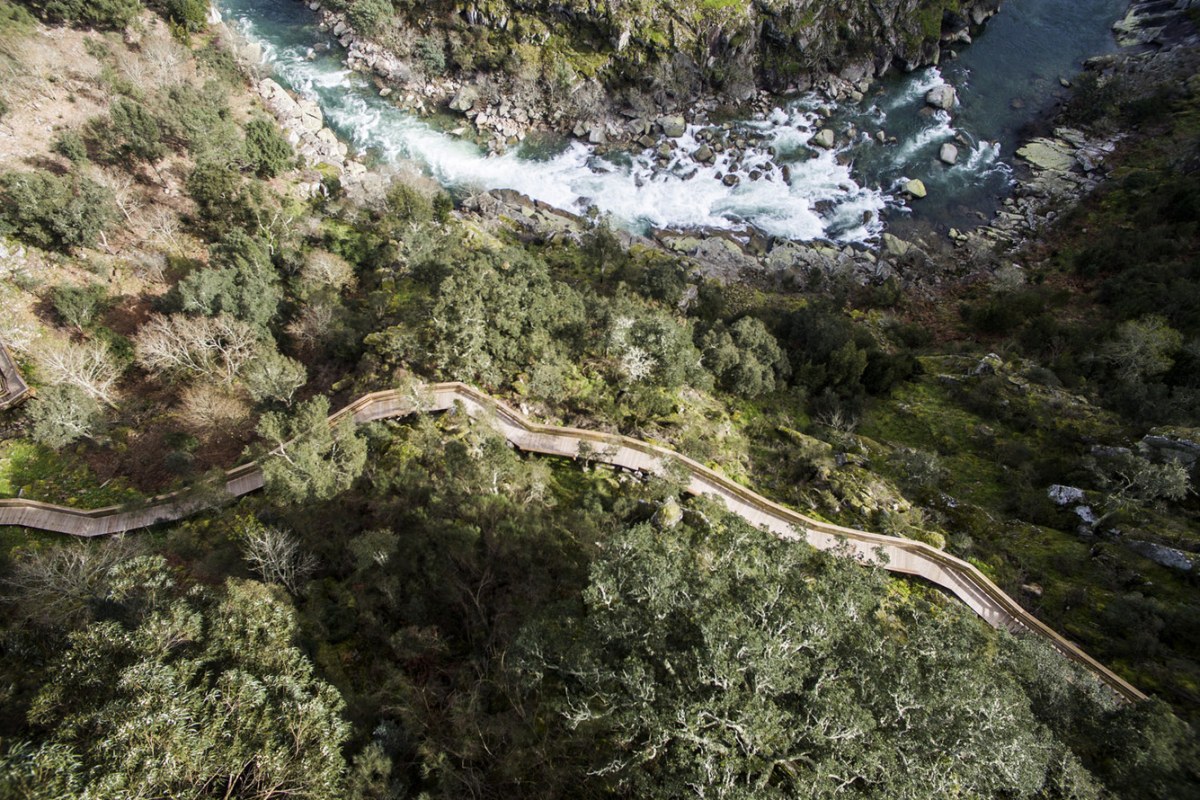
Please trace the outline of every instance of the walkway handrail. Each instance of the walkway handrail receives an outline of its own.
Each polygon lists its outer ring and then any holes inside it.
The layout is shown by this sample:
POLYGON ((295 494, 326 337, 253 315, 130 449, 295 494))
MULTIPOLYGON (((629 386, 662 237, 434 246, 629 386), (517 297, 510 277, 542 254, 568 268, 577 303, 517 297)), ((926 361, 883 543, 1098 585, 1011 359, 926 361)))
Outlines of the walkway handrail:
POLYGON ((22 401, 31 392, 16 366, 10 352, 4 344, 0 342, 0 410, 8 408, 22 401))
MULTIPOLYGON (((1042 637, 1066 657, 1084 666, 1126 701, 1144 700, 1147 696, 1027 611, 970 563, 921 542, 862 531, 822 521, 777 504, 687 456, 667 448, 622 435, 535 423, 503 402, 465 384, 452 382, 427 385, 417 392, 390 390, 366 394, 329 416, 330 424, 350 415, 356 424, 407 416, 419 411, 445 411, 460 403, 471 417, 491 417, 500 433, 514 446, 526 452, 572 458, 581 457, 581 445, 596 446, 588 456, 593 461, 644 473, 663 474, 671 461, 683 467, 689 478, 688 493, 719 497, 733 513, 782 537, 805 540, 818 549, 847 551, 857 559, 898 573, 919 576, 955 595, 989 624, 1015 632, 1025 630, 1042 637)), ((88 537, 117 533, 181 519, 211 506, 214 499, 184 492, 152 498, 146 506, 132 510, 114 506, 87 511, 22 499, 0 500, 0 525, 15 525, 88 537)), ((263 474, 256 461, 226 471, 224 489, 228 496, 238 497, 263 487, 263 474)))

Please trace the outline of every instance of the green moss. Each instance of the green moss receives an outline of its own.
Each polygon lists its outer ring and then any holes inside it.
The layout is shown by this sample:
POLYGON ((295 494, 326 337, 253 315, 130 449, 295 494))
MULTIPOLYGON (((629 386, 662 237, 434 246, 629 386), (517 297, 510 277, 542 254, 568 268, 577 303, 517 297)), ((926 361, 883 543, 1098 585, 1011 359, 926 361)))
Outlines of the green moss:
POLYGON ((81 458, 71 453, 57 453, 50 449, 19 440, 0 443, 0 497, 19 497, 81 508, 93 508, 129 502, 139 498, 140 494, 128 486, 124 480, 100 481, 81 458))

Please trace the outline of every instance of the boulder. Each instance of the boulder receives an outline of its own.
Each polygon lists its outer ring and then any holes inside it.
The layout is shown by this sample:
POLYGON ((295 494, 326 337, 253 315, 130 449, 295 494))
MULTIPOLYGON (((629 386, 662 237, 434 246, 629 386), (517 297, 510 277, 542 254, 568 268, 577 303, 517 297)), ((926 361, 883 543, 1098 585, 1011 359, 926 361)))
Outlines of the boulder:
POLYGON ((833 149, 835 142, 835 134, 833 130, 828 128, 824 128, 817 132, 809 142, 813 145, 825 149, 833 149))
POLYGON ((658 118, 658 124, 663 129, 663 134, 669 138, 677 138, 683 136, 686 131, 686 121, 682 115, 670 115, 658 118))
POLYGON ((923 182, 919 179, 913 179, 906 182, 903 188, 904 192, 916 199, 921 199, 927 197, 927 190, 923 182))
POLYGON ((472 86, 463 86, 456 94, 449 103, 449 108, 454 111, 461 112, 465 112, 471 109, 479 99, 480 95, 478 89, 472 86))
POLYGON ((948 111, 954 108, 957 101, 956 90, 948 84, 943 84, 928 91, 925 97, 925 102, 932 107, 948 111))
POLYGON ((946 142, 941 147, 939 151, 939 159, 944 163, 951 166, 957 163, 959 152, 957 147, 953 143, 946 142))
POLYGON ((884 254, 892 258, 902 258, 911 250, 912 246, 909 242, 903 240, 890 233, 884 233, 882 236, 882 249, 884 254))
POLYGON ((1036 139, 1017 150, 1017 155, 1036 167, 1052 172, 1069 172, 1076 162, 1073 154, 1065 143, 1047 139, 1036 139))
POLYGON ((708 144, 702 144, 699 148, 692 153, 693 160, 703 163, 708 163, 714 160, 714 154, 711 148, 708 144))
POLYGON ((733 187, 740 183, 740 176, 730 173, 725 175, 722 179, 723 184, 728 187, 733 187))

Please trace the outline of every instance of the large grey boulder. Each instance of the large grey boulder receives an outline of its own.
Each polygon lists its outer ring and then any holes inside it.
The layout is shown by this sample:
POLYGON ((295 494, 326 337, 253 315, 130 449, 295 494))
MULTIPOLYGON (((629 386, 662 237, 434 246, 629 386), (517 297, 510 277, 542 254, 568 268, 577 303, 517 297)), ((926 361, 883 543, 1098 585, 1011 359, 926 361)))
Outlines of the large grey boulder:
POLYGON ((908 194, 917 199, 921 199, 927 197, 927 190, 925 184, 919 179, 913 179, 906 182, 904 186, 904 191, 908 194))
POLYGON ((956 165, 959 155, 958 147, 949 142, 945 142, 941 147, 939 151, 939 159, 944 163, 951 166, 956 165))
POLYGON ((828 128, 824 128, 814 135, 810 141, 814 146, 826 149, 833 149, 835 142, 835 134, 833 130, 828 128))
POLYGON ((957 98, 955 88, 947 84, 943 84, 928 91, 925 97, 926 103, 932 107, 948 111, 954 108, 957 102, 957 98))
POLYGON ((449 108, 454 111, 459 112, 465 112, 471 109, 479 99, 480 95, 479 90, 473 86, 463 86, 456 94, 449 103, 449 108))
POLYGON ((662 128, 664 136, 671 138, 677 138, 683 136, 686 131, 686 121, 682 115, 670 115, 658 118, 658 124, 662 128))

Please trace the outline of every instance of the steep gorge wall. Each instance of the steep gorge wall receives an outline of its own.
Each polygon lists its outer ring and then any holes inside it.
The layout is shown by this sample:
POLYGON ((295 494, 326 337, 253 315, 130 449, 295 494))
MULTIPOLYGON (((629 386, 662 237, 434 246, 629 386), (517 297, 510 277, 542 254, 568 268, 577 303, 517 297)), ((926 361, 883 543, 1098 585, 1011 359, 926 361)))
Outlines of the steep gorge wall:
POLYGON ((963 41, 1000 7, 1000 0, 612 0, 444 0, 429 3, 401 0, 389 6, 381 0, 311 0, 310 7, 321 8, 324 22, 348 49, 350 66, 379 74, 419 111, 449 104, 456 112, 490 107, 489 120, 503 103, 523 111, 512 127, 552 127, 563 130, 622 111, 628 117, 713 109, 718 105, 747 103, 761 91, 786 92, 819 88, 834 96, 865 88, 865 82, 895 67, 906 69, 937 62, 944 44, 963 41))

